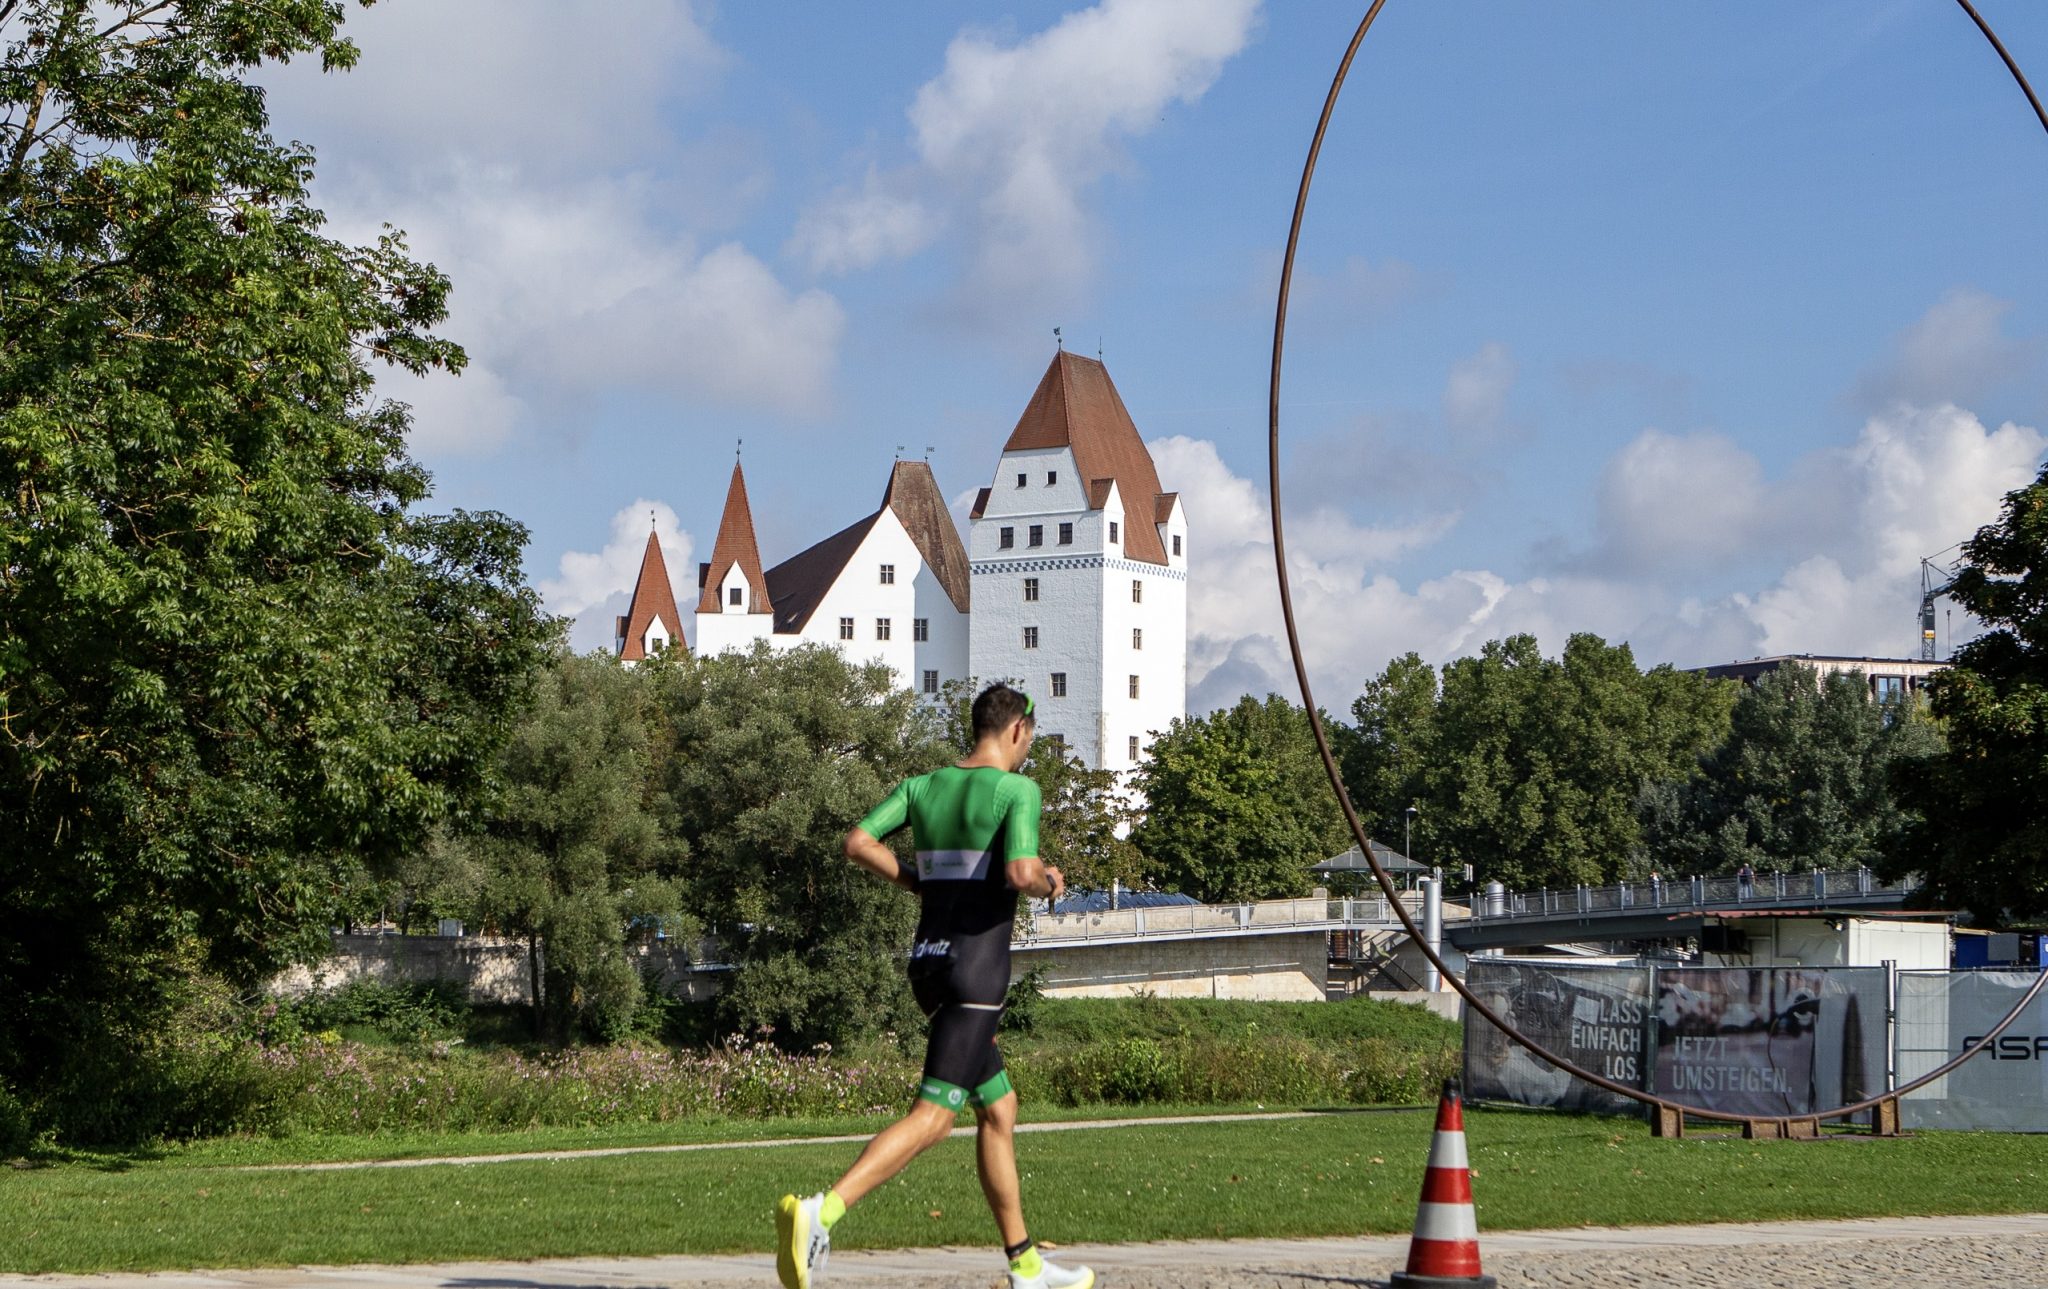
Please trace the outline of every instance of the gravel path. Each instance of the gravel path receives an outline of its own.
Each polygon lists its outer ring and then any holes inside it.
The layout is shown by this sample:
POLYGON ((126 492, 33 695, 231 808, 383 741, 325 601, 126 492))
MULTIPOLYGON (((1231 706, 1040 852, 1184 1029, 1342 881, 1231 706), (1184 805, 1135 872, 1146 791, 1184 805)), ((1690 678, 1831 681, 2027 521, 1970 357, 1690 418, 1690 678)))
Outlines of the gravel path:
MULTIPOLYGON (((1643 1289, 1676 1285, 1703 1289, 1839 1289, 1844 1286, 1942 1285, 2048 1287, 2048 1213, 2001 1217, 1958 1217, 1570 1230, 1482 1235, 1483 1264, 1505 1289, 1643 1289)), ((41 1286, 45 1289, 564 1289, 773 1286, 772 1260, 756 1257, 561 1260, 549 1262, 30 1277, 0 1275, 0 1286, 41 1286)), ((1103 1289, 1335 1289, 1376 1286, 1405 1259, 1406 1237, 1359 1239, 1201 1242, 1074 1248, 1071 1255, 1096 1267, 1103 1289)), ((819 1289, 995 1289, 1003 1283, 993 1250, 938 1249, 838 1255, 819 1289)))

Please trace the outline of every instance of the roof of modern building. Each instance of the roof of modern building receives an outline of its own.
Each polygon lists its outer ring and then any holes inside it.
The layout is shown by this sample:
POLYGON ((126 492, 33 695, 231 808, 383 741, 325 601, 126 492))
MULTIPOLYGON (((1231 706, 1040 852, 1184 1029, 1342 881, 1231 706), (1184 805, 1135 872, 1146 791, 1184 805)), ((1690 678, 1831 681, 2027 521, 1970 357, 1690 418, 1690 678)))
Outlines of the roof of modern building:
POLYGON ((671 638, 680 643, 685 641, 680 616, 657 535, 650 531, 626 617, 627 623, 619 657, 625 661, 638 661, 647 656, 643 641, 648 629, 657 618, 667 627, 671 638))
POLYGON ((700 595, 697 611, 701 613, 722 613, 719 592, 727 573, 736 564, 741 570, 751 591, 747 612, 773 612, 773 602, 761 564, 742 469, 737 461, 733 469, 711 559, 700 567, 700 595))
MULTIPOLYGON (((1100 509, 1107 497, 1107 483, 1115 481, 1127 515, 1139 521, 1128 523, 1122 540, 1125 555, 1130 559, 1162 565, 1168 562, 1164 543, 1157 528, 1171 511, 1171 501, 1160 504, 1163 493, 1151 455, 1102 363, 1061 349, 1055 356, 1007 441, 1004 452, 1066 447, 1072 451, 1079 476, 1087 487, 1091 508, 1100 509)), ((977 500, 975 514, 979 515, 987 493, 977 500)))
POLYGON ((1199 905, 1200 901, 1184 894, 1168 892, 1150 892, 1121 889, 1112 897, 1112 892, 1097 890, 1069 891, 1061 896, 1054 911, 1060 914, 1109 911, 1113 904, 1119 910, 1129 909, 1199 905))
MULTIPOLYGON (((1356 845, 1348 850, 1312 866, 1309 871, 1324 874, 1372 871, 1356 845)), ((1389 847, 1375 841, 1373 845, 1373 855, 1388 872, 1414 873, 1431 871, 1430 867, 1394 851, 1389 847)))

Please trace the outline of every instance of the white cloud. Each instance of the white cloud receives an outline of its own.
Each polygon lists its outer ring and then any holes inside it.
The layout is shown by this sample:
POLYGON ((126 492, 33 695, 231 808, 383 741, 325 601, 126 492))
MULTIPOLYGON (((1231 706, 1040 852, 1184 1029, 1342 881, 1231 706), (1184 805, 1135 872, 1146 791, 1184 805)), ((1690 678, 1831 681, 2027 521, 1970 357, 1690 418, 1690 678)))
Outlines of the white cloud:
POLYGON ((1882 407, 1897 403, 1921 406, 1970 402, 1998 383, 2022 373, 2039 360, 2043 349, 2037 340, 2006 337, 2003 324, 2013 305, 1976 289, 1956 288, 1948 293, 1895 339, 1888 356, 1862 378, 1856 395, 1865 406, 1882 407))
MULTIPOLYGON (((1512 633, 1531 632, 1552 652, 1577 630, 1633 644, 1639 663, 1697 665, 1770 652, 1902 656, 1914 647, 1919 561, 1995 519, 2004 494, 2032 480, 2048 447, 2048 434, 2009 423, 1990 430, 1966 410, 1945 407, 1899 410, 1867 421, 1854 443, 1818 452, 1771 481, 1753 456, 1725 438, 1646 432, 1611 460, 1601 481, 1600 546, 1557 573, 1518 580, 1484 568, 1453 571, 1406 588, 1384 570, 1394 556, 1425 547, 1449 530, 1458 516, 1446 513, 1405 528, 1361 527, 1334 510, 1305 508, 1289 514, 1289 568, 1305 654, 1320 703, 1341 710, 1388 660, 1412 649, 1437 664, 1512 633), (1714 574, 1725 579, 1705 596, 1674 588, 1674 573, 1714 574)), ((1278 612, 1264 483, 1233 474, 1207 441, 1172 437, 1151 445, 1163 479, 1185 495, 1191 519, 1190 709, 1203 712, 1249 692, 1297 693, 1278 612)))
POLYGON ((689 3, 649 3, 626 10, 595 0, 511 6, 475 0, 434 0, 426 4, 381 6, 352 17, 348 28, 364 49, 357 70, 323 77, 310 67, 284 68, 271 82, 278 131, 313 136, 323 155, 319 191, 338 236, 364 242, 387 221, 407 229, 414 254, 439 266, 455 284, 444 333, 466 345, 480 378, 447 394, 448 414, 422 420, 421 444, 439 452, 486 452, 538 419, 528 408, 584 402, 593 391, 656 390, 680 399, 805 417, 828 405, 845 321, 840 303, 822 290, 791 290, 745 245, 704 236, 705 226, 728 226, 767 180, 727 125, 694 140, 678 134, 674 100, 715 79, 730 57, 712 40, 689 3))
POLYGON ((843 190, 815 206, 799 223, 798 240, 817 266, 834 272, 912 253, 929 239, 937 206, 956 212, 972 233, 971 272, 975 288, 1005 293, 1071 290, 1087 282, 1098 236, 1084 201, 1091 186, 1124 163, 1123 144, 1152 130, 1172 104, 1196 102, 1251 36, 1258 0, 1104 0, 1014 44, 981 32, 963 32, 949 45, 942 71, 919 90, 908 112, 918 166, 893 177, 888 185, 843 190), (914 203, 890 185, 923 189, 923 203, 914 203))
POLYGON ((1477 352, 1453 365, 1443 394, 1443 410, 1446 427, 1454 435, 1469 437, 1486 437, 1500 426, 1505 415, 1508 398, 1517 375, 1517 365, 1506 345, 1496 341, 1485 344, 1477 352))
POLYGON ((388 367, 377 375, 379 396, 408 404, 412 410, 412 428, 408 441, 414 453, 442 456, 490 453, 508 441, 520 416, 520 406, 497 373, 481 363, 471 362, 458 377, 438 370, 420 378, 388 367))
POLYGON ((787 249, 805 259, 814 272, 837 274, 866 268, 880 262, 905 258, 929 244, 938 234, 943 218, 914 197, 897 191, 871 167, 859 189, 843 189, 803 213, 787 249))
MULTIPOLYGON (((665 502, 639 498, 616 512, 611 518, 607 543, 597 552, 569 551, 561 555, 556 576, 537 580, 536 586, 549 613, 572 617, 571 645, 579 650, 613 647, 614 617, 625 612, 641 566, 650 527, 659 540, 679 610, 687 615, 693 605, 694 538, 681 527, 675 511, 665 502)), ((691 623, 681 624, 688 633, 691 623)))

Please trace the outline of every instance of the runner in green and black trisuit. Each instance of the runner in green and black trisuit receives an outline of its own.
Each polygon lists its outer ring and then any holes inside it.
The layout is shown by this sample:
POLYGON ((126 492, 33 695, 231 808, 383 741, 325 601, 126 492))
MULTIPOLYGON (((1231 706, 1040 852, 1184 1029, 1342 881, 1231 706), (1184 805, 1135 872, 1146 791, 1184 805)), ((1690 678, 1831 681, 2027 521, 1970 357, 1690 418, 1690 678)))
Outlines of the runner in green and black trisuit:
POLYGON ((1034 727, 1032 701, 1000 683, 980 693, 973 706, 974 750, 960 763, 902 783, 846 836, 845 854, 861 867, 920 896, 922 907, 908 970, 914 994, 931 1023, 920 1097, 906 1116, 874 1138, 833 1188, 804 1200, 787 1194, 778 1205, 778 1272, 785 1289, 810 1289, 826 1261, 830 1227, 855 1203, 949 1133, 961 1107, 973 1106, 978 1122, 978 1162, 982 1186, 1010 1261, 1010 1289, 1088 1289, 1096 1280, 1089 1268, 1061 1268, 1042 1259, 1023 1219, 1013 1141, 1017 1105, 995 1038, 1010 975, 1010 940, 1019 894, 1055 899, 1065 889, 1061 873, 1038 858, 1040 794, 1034 782, 1017 773, 1029 753, 1034 727), (918 861, 915 871, 905 869, 882 839, 909 824, 918 861))

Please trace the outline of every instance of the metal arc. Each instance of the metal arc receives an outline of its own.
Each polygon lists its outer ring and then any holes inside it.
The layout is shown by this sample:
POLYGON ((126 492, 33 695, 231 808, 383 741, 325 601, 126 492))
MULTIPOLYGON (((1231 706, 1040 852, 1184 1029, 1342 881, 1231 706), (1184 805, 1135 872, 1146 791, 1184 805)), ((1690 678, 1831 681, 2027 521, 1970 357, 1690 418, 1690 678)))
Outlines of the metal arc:
MULTIPOLYGON (((1293 272, 1318 158, 1343 87, 1356 56, 1387 0, 1373 0, 1348 44, 1328 91, 1305 161, 1290 224, 1277 295, 1268 400, 1269 500, 1277 582, 1291 659, 1318 752, 1348 828, 1396 916, 1416 946, 1473 1011, 1531 1054, 1597 1087, 1651 1107, 1711 1121, 1779 1124, 1843 1118, 1875 1108, 1943 1077, 1994 1043, 2048 985, 2048 968, 2044 968, 2010 1011, 1974 1044, 1934 1070, 1878 1096, 1811 1114, 1769 1116, 1709 1110, 1633 1088, 1582 1067, 1531 1039, 1475 995, 1426 941, 1378 859, 1346 790, 1312 688, 1301 645, 1288 572, 1280 474, 1280 405, 1285 334, 1293 272)), ((2048 131, 2048 114, 2014 58, 1970 0, 1955 1, 1991 46, 2029 102, 2044 131, 2048 131)))

